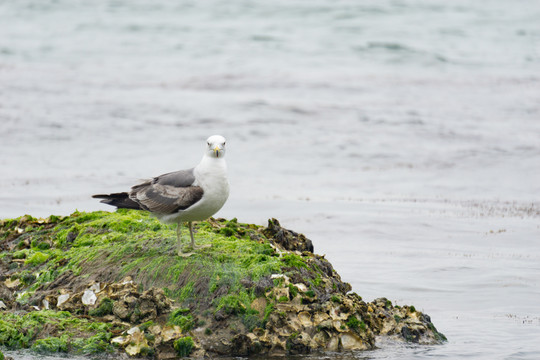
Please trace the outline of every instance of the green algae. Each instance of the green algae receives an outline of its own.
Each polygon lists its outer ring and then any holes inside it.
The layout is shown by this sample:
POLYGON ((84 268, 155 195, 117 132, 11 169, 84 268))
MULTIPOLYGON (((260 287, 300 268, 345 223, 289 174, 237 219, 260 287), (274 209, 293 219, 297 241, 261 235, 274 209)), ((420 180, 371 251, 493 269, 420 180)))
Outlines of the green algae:
MULTIPOLYGON (((69 266, 76 274, 81 274, 81 265, 87 270, 85 265, 93 262, 122 265, 117 278, 129 275, 144 279, 143 283, 147 286, 154 285, 166 285, 185 282, 180 279, 192 274, 192 283, 202 276, 210 277, 209 285, 215 289, 227 281, 229 286, 237 287, 239 280, 249 275, 256 280, 281 268, 278 261, 268 261, 270 257, 264 254, 269 252, 269 244, 258 244, 246 239, 224 236, 203 228, 198 230, 197 242, 212 243, 213 248, 201 251, 190 259, 179 259, 174 252, 174 229, 158 222, 144 213, 121 210, 113 214, 105 214, 101 217, 91 216, 84 216, 88 223, 79 220, 71 227, 69 222, 60 226, 58 233, 58 244, 65 244, 69 233, 77 233, 72 246, 66 255, 72 257, 69 266), (78 251, 83 246, 85 251, 78 251)), ((177 300, 184 301, 190 296, 192 284, 188 284, 175 288, 169 288, 170 292, 177 300)))
MULTIPOLYGON (((273 240, 261 226, 240 223, 236 220, 212 219, 194 224, 196 244, 210 247, 196 249, 191 257, 178 257, 176 250, 176 226, 164 224, 143 211, 119 210, 113 213, 98 212, 87 213, 77 212, 68 217, 51 217, 47 219, 36 219, 29 217, 1 221, 0 236, 6 249, 14 249, 11 254, 1 253, 0 258, 13 265, 11 279, 20 279, 17 301, 22 304, 41 306, 40 291, 56 281, 55 291, 61 290, 65 284, 56 280, 69 279, 68 289, 94 282, 113 283, 130 276, 141 292, 153 287, 162 288, 167 296, 175 300, 174 311, 161 318, 169 324, 179 326, 184 334, 197 327, 205 326, 204 335, 224 334, 223 321, 229 331, 234 334, 275 327, 280 308, 300 295, 303 304, 314 304, 321 299, 328 299, 336 306, 343 306, 347 289, 335 278, 328 278, 334 271, 323 258, 309 253, 276 251, 273 240), (289 296, 267 291, 273 287, 286 287, 289 296), (298 290, 297 283, 303 283, 309 290, 298 290), (286 276, 271 277, 274 273, 286 276)), ((37 352, 73 352, 88 353, 111 351, 110 341, 113 333, 117 336, 126 329, 111 329, 112 325, 98 322, 112 317, 115 302, 105 297, 95 308, 81 310, 80 317, 65 317, 64 312, 53 312, 56 316, 45 316, 42 323, 35 325, 17 323, 15 319, 0 321, 0 345, 12 348, 30 347, 37 352), (43 328, 51 326, 59 331, 45 334, 43 328)), ((366 331, 369 318, 354 315, 348 318, 341 330, 348 328, 360 334, 366 331)), ((183 337, 173 343, 179 356, 189 356, 193 350, 193 338, 183 337)), ((148 329, 155 323, 141 319, 144 324, 137 324, 150 344, 154 341, 148 329)), ((182 238, 188 244, 189 234, 187 228, 182 226, 182 238)), ((31 312, 21 317, 34 313, 47 314, 44 310, 31 312)), ((385 307, 392 309, 392 302, 387 302, 385 307)))
POLYGON ((242 319, 242 322, 246 328, 249 332, 253 331, 256 328, 264 328, 266 323, 262 318, 261 320, 258 312, 254 310, 250 310, 242 319))
POLYGON ((281 260, 285 265, 286 266, 296 268, 308 268, 308 266, 305 261, 301 256, 294 254, 290 253, 285 255, 281 258, 281 260))
MULTIPOLYGON (((106 282, 113 282, 129 276, 145 290, 155 286, 164 288, 166 294, 182 306, 210 308, 214 314, 220 311, 231 316, 238 316, 247 329, 263 327, 274 306, 269 304, 262 319, 258 312, 250 307, 256 296, 253 289, 246 288, 245 281, 255 283, 274 273, 283 273, 293 268, 310 268, 304 256, 293 254, 279 255, 261 233, 259 226, 239 223, 237 219, 202 222, 195 224, 196 243, 212 246, 198 250, 189 259, 176 256, 176 226, 163 224, 145 212, 120 209, 112 213, 101 211, 88 213, 76 212, 67 217, 52 216, 47 219, 38 219, 28 216, 15 219, 3 220, 0 227, 0 238, 15 241, 17 250, 11 254, 11 258, 25 261, 16 273, 23 286, 17 300, 21 304, 27 304, 36 290, 52 282, 67 272, 71 272, 83 282, 90 278, 106 282)), ((27 334, 23 337, 16 329, 20 328, 4 321, 3 325, 10 336, 3 341, 11 348, 35 346, 36 351, 91 351, 79 340, 75 341, 60 337, 37 339, 27 334)), ((193 315, 176 313, 169 321, 187 331, 194 326, 195 321, 193 315)), ((103 299, 97 308, 90 311, 89 316, 100 317, 112 314, 113 300, 103 299)), ((189 235, 187 228, 182 228, 182 237, 187 240, 189 235)), ((289 292, 295 296, 299 290, 291 284, 289 292)))
POLYGON ((168 323, 170 324, 179 326, 181 330, 185 333, 192 329, 195 325, 195 321, 193 317, 189 312, 189 309, 180 308, 172 312, 169 317, 168 323))
POLYGON ((193 339, 191 337, 187 336, 188 337, 184 337, 177 339, 174 343, 174 348, 179 356, 182 357, 186 357, 190 355, 193 349, 194 345, 193 339))
POLYGON ((69 349, 68 341, 69 337, 67 335, 63 335, 60 337, 50 337, 42 339, 37 340, 32 346, 32 350, 36 352, 41 354, 45 353, 62 352, 67 353, 69 349))
POLYGON ((34 350, 41 353, 52 352, 73 352, 86 354, 108 352, 114 350, 109 343, 111 336, 112 324, 96 322, 76 317, 68 312, 63 311, 41 310, 21 315, 5 312, 1 312, 0 329, 0 346, 4 346, 9 349, 18 349, 30 347, 34 350), (60 330, 63 334, 58 337, 41 336, 60 330))
POLYGON ((245 314, 247 309, 249 308, 249 305, 254 297, 249 295, 245 290, 237 294, 229 294, 220 298, 217 304, 216 312, 222 310, 226 313, 236 315, 245 314))
POLYGON ((102 299, 99 305, 96 309, 90 310, 89 313, 90 316, 101 317, 112 314, 113 313, 113 309, 114 301, 108 298, 103 298, 105 299, 102 299))
POLYGON ((39 265, 47 261, 48 260, 50 255, 38 251, 38 252, 33 253, 30 257, 29 256, 25 262, 25 265, 32 265, 34 266, 39 265))
POLYGON ((23 259, 27 258, 28 252, 30 251, 26 250, 22 250, 15 252, 12 254, 12 258, 15 259, 23 259))
MULTIPOLYGON (((349 328, 354 330, 358 330, 361 324, 361 321, 355 316, 350 316, 346 323, 346 324, 349 328)), ((364 325, 365 327, 365 324, 364 325)))
POLYGON ((299 291, 297 287, 292 284, 288 284, 289 292, 291 299, 297 296, 297 295, 299 291))
POLYGON ((434 335, 436 340, 440 342, 444 342, 447 341, 447 337, 443 334, 438 331, 432 322, 429 322, 428 325, 429 329, 431 330, 434 335))

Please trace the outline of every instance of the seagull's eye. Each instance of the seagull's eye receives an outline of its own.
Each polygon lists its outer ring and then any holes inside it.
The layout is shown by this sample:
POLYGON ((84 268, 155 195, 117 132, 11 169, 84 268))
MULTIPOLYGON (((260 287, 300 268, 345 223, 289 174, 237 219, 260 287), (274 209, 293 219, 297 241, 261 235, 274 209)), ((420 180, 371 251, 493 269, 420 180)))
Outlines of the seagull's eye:
POLYGON ((210 142, 207 142, 207 145, 210 146, 211 146, 210 142))

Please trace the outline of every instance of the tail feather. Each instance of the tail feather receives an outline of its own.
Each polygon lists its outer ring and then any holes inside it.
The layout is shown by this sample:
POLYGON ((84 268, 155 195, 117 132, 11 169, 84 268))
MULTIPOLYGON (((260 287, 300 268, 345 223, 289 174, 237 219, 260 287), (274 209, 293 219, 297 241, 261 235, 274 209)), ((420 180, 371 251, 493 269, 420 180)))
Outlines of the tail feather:
POLYGON ((121 192, 123 193, 101 194, 91 196, 94 198, 103 199, 99 202, 120 208, 131 209, 143 210, 143 208, 136 202, 129 198, 129 194, 126 192, 121 192))

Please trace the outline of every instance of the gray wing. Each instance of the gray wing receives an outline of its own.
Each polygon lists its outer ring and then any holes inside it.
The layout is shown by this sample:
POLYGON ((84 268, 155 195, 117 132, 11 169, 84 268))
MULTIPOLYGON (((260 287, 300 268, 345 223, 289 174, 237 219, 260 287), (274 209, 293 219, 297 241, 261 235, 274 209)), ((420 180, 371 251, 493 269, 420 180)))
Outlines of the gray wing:
POLYGON ((160 214, 172 214, 180 210, 184 210, 196 203, 202 198, 204 192, 202 188, 198 186, 192 186, 195 181, 195 177, 192 169, 169 173, 159 176, 132 187, 128 197, 140 205, 146 210, 160 214))
POLYGON ((163 185, 168 185, 176 187, 187 187, 192 185, 195 181, 194 168, 186 170, 182 170, 161 175, 152 179, 152 183, 156 184, 155 183, 163 185))

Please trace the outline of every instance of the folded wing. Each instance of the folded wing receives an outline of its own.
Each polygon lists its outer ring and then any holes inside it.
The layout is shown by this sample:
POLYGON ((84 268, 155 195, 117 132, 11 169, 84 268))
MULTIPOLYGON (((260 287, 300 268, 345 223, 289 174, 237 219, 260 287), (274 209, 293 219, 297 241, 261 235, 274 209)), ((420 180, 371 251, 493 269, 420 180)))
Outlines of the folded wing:
POLYGON ((159 176, 132 187, 129 193, 129 198, 140 205, 144 209, 157 214, 172 214, 190 207, 197 203, 203 196, 204 192, 201 187, 195 185, 196 180, 192 169, 169 173, 159 176))

